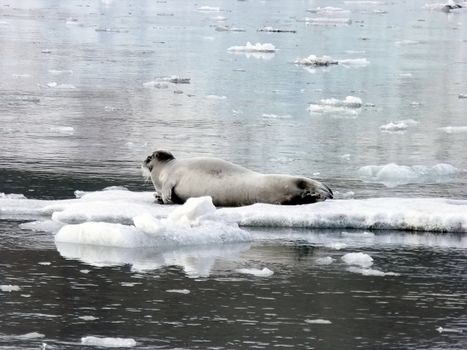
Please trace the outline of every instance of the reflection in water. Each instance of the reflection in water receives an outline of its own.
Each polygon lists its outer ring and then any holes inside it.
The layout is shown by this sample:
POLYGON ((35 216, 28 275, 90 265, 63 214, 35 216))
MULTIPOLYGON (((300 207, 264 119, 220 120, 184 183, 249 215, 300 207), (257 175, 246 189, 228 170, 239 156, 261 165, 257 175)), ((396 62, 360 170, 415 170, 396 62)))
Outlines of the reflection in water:
POLYGON ((212 269, 216 261, 222 258, 224 260, 229 259, 233 260, 238 259, 240 253, 250 248, 250 243, 234 244, 230 244, 215 246, 205 246, 183 247, 157 249, 139 248, 128 249, 111 247, 87 245, 72 244, 56 242, 57 249, 61 256, 68 259, 75 259, 93 266, 102 267, 130 265, 132 271, 137 272, 156 270, 171 266, 176 266, 182 268, 186 275, 191 278, 204 277, 209 277, 212 269))

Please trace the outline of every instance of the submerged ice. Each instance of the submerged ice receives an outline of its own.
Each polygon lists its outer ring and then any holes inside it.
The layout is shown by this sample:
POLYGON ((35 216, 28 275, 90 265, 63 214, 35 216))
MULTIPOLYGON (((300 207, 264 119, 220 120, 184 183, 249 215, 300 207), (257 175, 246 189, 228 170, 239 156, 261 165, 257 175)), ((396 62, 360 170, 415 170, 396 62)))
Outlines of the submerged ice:
POLYGON ((363 180, 374 182, 378 182, 384 184, 385 186, 392 187, 411 183, 436 182, 441 182, 446 181, 460 172, 460 170, 449 164, 441 163, 431 166, 418 165, 412 166, 399 165, 394 163, 383 165, 370 165, 362 167, 358 170, 358 173, 363 180))

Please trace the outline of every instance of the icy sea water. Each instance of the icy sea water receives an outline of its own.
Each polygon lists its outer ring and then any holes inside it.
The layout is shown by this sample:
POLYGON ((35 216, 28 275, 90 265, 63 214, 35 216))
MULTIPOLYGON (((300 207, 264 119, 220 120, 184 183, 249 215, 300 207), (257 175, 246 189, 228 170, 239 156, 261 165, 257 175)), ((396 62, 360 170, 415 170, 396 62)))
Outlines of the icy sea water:
MULTIPOLYGON (((12 349, 81 349, 84 345, 144 348, 229 349, 251 348, 384 349, 467 349, 467 247, 465 234, 467 187, 467 118, 467 11, 446 13, 425 7, 426 1, 181 1, 0 1, 0 193, 25 195, 24 202, 0 195, 0 349, 12 349), (135 204, 108 203, 66 212, 62 200, 75 198, 75 190, 92 191, 119 184, 136 192, 152 190, 141 178, 139 162, 157 148, 169 149, 179 157, 201 155, 221 157, 262 172, 303 174, 326 182, 340 198, 357 203, 351 218, 365 222, 372 218, 367 209, 358 217, 358 199, 393 197, 385 206, 378 206, 376 219, 384 219, 384 209, 395 215, 388 219, 399 231, 331 229, 242 227, 252 238, 239 243, 127 248, 54 242, 54 234, 65 224, 101 221, 130 225, 123 212, 135 210, 135 204), (430 207, 425 217, 419 213, 418 227, 458 232, 410 232, 401 230, 411 222, 396 209, 407 205, 401 198, 446 198, 439 212, 430 207), (320 67, 302 65, 310 55, 328 56, 339 64, 320 67), (247 42, 273 45, 276 52, 244 52, 247 42), (266 27, 288 32, 257 31, 266 27), (452 216, 445 209, 458 208, 452 216), (64 220, 54 222, 52 213, 64 220), (342 10, 321 9, 329 5, 342 10)), ((271 211, 259 209, 259 218, 272 224, 271 211)), ((337 220, 348 213, 339 213, 338 202, 329 205, 337 220)))

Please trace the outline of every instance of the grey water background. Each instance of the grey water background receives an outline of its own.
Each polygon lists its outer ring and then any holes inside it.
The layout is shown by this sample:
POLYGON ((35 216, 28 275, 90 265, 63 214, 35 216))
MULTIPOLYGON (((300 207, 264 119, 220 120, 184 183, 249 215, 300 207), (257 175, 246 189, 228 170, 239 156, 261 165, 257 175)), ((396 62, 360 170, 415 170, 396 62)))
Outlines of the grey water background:
MULTIPOLYGON (((423 9, 425 1, 398 1, 360 4, 343 1, 23 1, 0 0, 0 192, 25 194, 28 198, 57 199, 73 197, 74 190, 97 190, 112 185, 122 185, 132 190, 151 190, 151 185, 143 181, 138 165, 153 150, 164 147, 179 156, 207 155, 221 157, 259 171, 302 174, 324 181, 339 193, 354 192, 357 198, 390 196, 467 198, 466 133, 446 133, 440 128, 466 125, 466 100, 458 97, 467 93, 467 13, 445 13, 423 9), (361 166, 393 163, 411 166, 447 163, 461 170, 456 176, 387 188, 382 184, 363 181, 357 172, 361 166), (325 98, 344 98, 349 95, 360 97, 364 104, 357 116, 335 114, 311 115, 307 106, 325 98), (307 9, 334 5, 349 10, 352 24, 319 26, 300 21, 313 15, 307 9), (370 63, 364 67, 340 65, 312 71, 292 63, 311 54, 328 55, 338 59, 366 58, 370 63), (247 41, 274 44, 277 53, 257 56, 227 52, 230 46, 245 45, 247 41), (405 118, 419 121, 402 133, 383 133, 379 126, 405 118), (144 84, 172 74, 190 80, 189 84, 166 83, 154 88, 144 84), (263 33, 256 30, 264 26, 293 30, 297 33, 263 33), (215 30, 224 26, 243 28, 241 32, 215 30), (221 11, 202 10, 202 6, 219 7, 221 11)), ((1 220, 0 225, 0 284, 22 285, 21 292, 0 292, 0 348, 38 349, 43 342, 56 349, 80 348, 80 337, 90 335, 135 338, 138 348, 309 348, 466 349, 466 249, 454 243, 463 239, 456 235, 446 247, 428 245, 365 245, 357 250, 370 254, 382 270, 397 272, 400 276, 364 276, 346 271, 341 265, 322 266, 315 263, 315 257, 342 254, 302 239, 287 238, 290 232, 283 230, 284 239, 263 241, 238 250, 240 257, 231 261, 218 257, 209 276, 194 278, 176 265, 136 274, 129 266, 99 267, 61 257, 51 237, 20 229, 17 221, 1 220), (255 265, 267 266, 276 273, 268 278, 245 277, 232 272, 235 268, 255 265), (17 336, 31 332, 43 333, 45 338, 25 339, 17 336), (327 319, 332 324, 309 324, 306 320, 327 319), (188 288, 191 294, 170 293, 166 290, 188 288), (92 314, 93 320, 78 318, 92 314)))

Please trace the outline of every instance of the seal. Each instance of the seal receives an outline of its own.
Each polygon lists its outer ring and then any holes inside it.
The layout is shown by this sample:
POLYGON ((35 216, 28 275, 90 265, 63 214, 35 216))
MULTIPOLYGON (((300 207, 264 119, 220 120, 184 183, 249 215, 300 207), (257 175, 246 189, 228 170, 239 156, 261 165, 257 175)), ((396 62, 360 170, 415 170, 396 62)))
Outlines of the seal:
POLYGON ((211 196, 214 206, 232 207, 250 205, 256 203, 262 203, 292 205, 313 203, 333 198, 333 194, 330 188, 322 183, 305 177, 288 175, 266 174, 259 173, 221 159, 208 157, 198 157, 183 159, 177 159, 168 151, 158 150, 146 158, 142 165, 143 173, 152 180, 156 191, 155 196, 160 204, 182 204, 191 197, 211 196))

